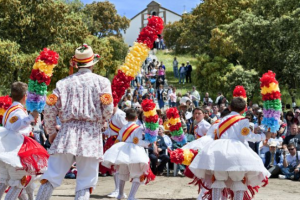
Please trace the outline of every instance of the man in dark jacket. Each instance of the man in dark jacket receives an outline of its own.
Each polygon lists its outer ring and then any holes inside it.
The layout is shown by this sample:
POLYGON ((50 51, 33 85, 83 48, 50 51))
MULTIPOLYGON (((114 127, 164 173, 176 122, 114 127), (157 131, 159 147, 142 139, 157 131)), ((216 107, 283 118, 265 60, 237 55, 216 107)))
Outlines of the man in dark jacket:
POLYGON ((192 83, 191 74, 192 70, 192 66, 190 65, 189 61, 187 61, 186 68, 186 82, 187 84, 189 80, 190 82, 191 83, 192 83))
POLYGON ((167 162, 168 162, 170 158, 169 157, 166 153, 167 146, 164 141, 163 137, 159 136, 157 138, 156 144, 154 143, 152 147, 149 148, 149 156, 151 163, 151 169, 153 173, 158 175, 162 175, 162 174, 167 162), (158 158, 161 161, 159 165, 157 167, 158 158))
POLYGON ((266 168, 271 174, 271 178, 277 178, 281 171, 280 168, 283 164, 283 158, 280 151, 276 151, 276 147, 277 143, 274 141, 272 141, 269 146, 270 148, 270 150, 269 151, 265 153, 265 162, 264 164, 266 168))

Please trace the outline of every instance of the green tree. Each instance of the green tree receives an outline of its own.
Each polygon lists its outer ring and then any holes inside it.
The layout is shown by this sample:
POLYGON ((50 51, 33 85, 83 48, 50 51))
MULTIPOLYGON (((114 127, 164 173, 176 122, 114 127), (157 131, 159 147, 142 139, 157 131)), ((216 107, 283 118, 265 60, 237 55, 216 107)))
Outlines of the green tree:
POLYGON ((105 2, 94 2, 91 4, 87 4, 85 8, 84 7, 84 11, 86 18, 86 22, 88 26, 90 33, 100 38, 102 37, 109 36, 116 36, 120 37, 122 31, 126 31, 126 30, 129 26, 130 21, 125 17, 126 16, 122 17, 118 15, 114 5, 108 1, 103 1, 105 2))

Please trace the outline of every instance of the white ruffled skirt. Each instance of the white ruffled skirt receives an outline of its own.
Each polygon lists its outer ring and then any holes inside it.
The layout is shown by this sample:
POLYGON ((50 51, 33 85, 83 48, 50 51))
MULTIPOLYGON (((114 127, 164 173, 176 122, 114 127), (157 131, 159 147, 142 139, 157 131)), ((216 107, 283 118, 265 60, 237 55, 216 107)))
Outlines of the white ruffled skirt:
POLYGON ((211 137, 212 136, 204 136, 198 139, 188 143, 181 148, 182 149, 186 149, 201 150, 208 144, 214 141, 211 137))
POLYGON ((202 150, 195 158, 189 167, 195 176, 200 179, 207 179, 207 175, 213 175, 212 171, 241 172, 245 172, 245 177, 247 181, 247 185, 254 186, 260 185, 270 174, 266 169, 260 157, 248 146, 244 144, 240 141, 231 139, 220 139, 212 142, 206 145, 202 150))
POLYGON ((102 163, 102 165, 110 169, 112 165, 123 165, 136 164, 140 164, 140 167, 144 173, 147 173, 149 168, 148 161, 149 163, 149 158, 144 148, 133 143, 120 142, 115 144, 112 147, 106 151, 104 155, 104 159, 102 163))

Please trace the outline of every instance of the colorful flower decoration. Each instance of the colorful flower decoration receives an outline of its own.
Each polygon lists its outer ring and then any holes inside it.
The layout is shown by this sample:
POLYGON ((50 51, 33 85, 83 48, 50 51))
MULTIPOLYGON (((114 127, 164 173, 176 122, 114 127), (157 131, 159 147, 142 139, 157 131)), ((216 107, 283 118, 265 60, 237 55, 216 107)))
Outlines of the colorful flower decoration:
POLYGON ((182 164, 188 166, 189 166, 195 157, 197 155, 198 151, 191 149, 181 149, 179 148, 171 152, 169 149, 170 159, 170 161, 173 163, 178 164, 182 164))
POLYGON ((0 99, 0 126, 2 126, 2 120, 4 115, 6 111, 12 104, 12 99, 8 96, 1 96, 0 99))
POLYGON ((186 137, 185 136, 183 132, 182 125, 181 123, 179 114, 177 108, 169 108, 166 112, 168 120, 169 125, 169 129, 171 134, 172 139, 179 143, 179 144, 183 145, 187 143, 186 137))
POLYGON ((280 118, 280 114, 282 109, 281 99, 281 95, 279 87, 278 82, 275 77, 276 75, 274 72, 270 71, 266 72, 268 73, 263 74, 263 75, 260 80, 261 84, 260 83, 262 97, 263 101, 263 111, 264 117, 262 121, 262 124, 266 126, 267 129, 270 129, 270 132, 276 133, 279 130, 280 126, 279 122, 280 118))
POLYGON ((31 111, 31 112, 35 110, 41 113, 43 110, 46 103, 47 86, 49 85, 51 81, 51 77, 53 73, 53 69, 56 65, 58 62, 59 56, 56 52, 51 50, 45 47, 41 53, 40 51, 40 55, 36 58, 35 63, 31 72, 31 73, 28 85, 28 94, 27 92, 28 97, 26 101, 26 106, 27 110, 31 111))
POLYGON ((146 125, 145 134, 145 140, 149 141, 151 143, 155 142, 157 140, 159 123, 158 122, 158 116, 156 112, 156 104, 151 100, 145 99, 147 100, 143 100, 143 101, 141 104, 144 114, 145 118, 145 127, 146 125), (152 108, 150 111, 149 108, 152 108), (148 114, 145 114, 146 113, 148 114))
POLYGON ((130 81, 132 81, 140 70, 141 67, 148 55, 150 50, 152 49, 154 43, 158 36, 157 35, 162 33, 163 27, 163 19, 157 16, 153 16, 148 18, 148 22, 147 26, 143 28, 139 35, 137 40, 134 44, 129 50, 130 50, 125 59, 125 63, 120 67, 112 82, 112 93, 114 101, 114 107, 118 104, 120 100, 125 93, 125 91, 130 85, 130 81))

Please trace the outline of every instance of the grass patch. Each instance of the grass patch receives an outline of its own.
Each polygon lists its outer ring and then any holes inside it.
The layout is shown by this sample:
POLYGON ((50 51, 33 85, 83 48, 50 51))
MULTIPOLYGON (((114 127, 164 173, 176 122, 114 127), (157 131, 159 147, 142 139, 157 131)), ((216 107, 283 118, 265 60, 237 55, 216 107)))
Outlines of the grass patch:
MULTIPOLYGON (((166 76, 168 83, 168 85, 172 85, 176 87, 177 90, 176 91, 181 93, 183 95, 192 90, 193 83, 178 84, 179 80, 178 78, 175 78, 173 70, 173 63, 174 57, 176 57, 180 67, 182 63, 187 63, 185 62, 189 61, 193 68, 194 71, 195 69, 196 58, 190 55, 174 55, 171 53, 164 50, 161 50, 156 53, 157 58, 161 63, 161 60, 164 64, 166 68, 166 76)), ((194 78, 192 75, 192 80, 193 82, 194 78)))

